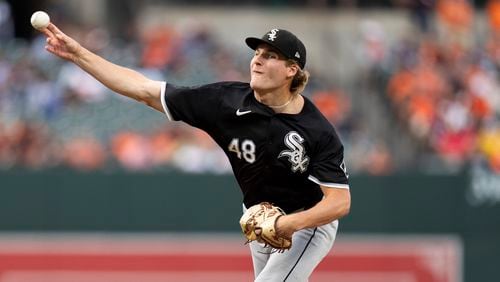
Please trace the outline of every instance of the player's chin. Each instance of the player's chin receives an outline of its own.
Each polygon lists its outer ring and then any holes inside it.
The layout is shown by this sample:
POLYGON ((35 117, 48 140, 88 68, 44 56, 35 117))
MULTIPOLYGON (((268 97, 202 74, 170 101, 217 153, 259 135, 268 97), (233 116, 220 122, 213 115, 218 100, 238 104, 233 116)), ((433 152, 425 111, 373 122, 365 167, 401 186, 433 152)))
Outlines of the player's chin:
POLYGON ((256 86, 251 86, 251 87, 255 93, 261 93, 265 92, 265 88, 256 86))
POLYGON ((256 80, 252 78, 250 81, 250 86, 253 90, 257 90, 256 89, 258 85, 255 81, 256 80))
POLYGON ((257 78, 252 76, 251 80, 250 81, 250 87, 254 90, 256 91, 265 89, 265 85, 262 80, 262 79, 257 78))

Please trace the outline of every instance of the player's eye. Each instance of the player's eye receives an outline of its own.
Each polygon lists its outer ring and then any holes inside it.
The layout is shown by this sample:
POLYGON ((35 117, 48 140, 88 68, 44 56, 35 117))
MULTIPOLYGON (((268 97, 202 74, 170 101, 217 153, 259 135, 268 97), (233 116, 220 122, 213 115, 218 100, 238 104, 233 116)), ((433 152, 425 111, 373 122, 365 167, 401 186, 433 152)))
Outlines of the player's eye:
POLYGON ((256 50, 254 55, 255 57, 260 56, 265 59, 279 59, 279 55, 275 52, 271 52, 260 50, 256 50))
POLYGON ((276 53, 270 52, 266 52, 262 54, 262 57, 266 59, 278 59, 278 55, 276 53))
POLYGON ((280 57, 275 53, 271 52, 269 53, 268 54, 268 58, 271 59, 277 59, 280 57))

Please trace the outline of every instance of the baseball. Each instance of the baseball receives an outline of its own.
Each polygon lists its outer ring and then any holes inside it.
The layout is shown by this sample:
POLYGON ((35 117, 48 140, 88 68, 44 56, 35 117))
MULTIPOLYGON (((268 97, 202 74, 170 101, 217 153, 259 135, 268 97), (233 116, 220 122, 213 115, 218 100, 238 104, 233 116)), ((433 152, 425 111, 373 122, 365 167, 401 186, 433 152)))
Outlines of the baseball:
POLYGON ((45 12, 41 11, 36 11, 31 17, 31 23, 34 28, 38 30, 41 30, 45 28, 49 25, 50 21, 49 15, 45 12))

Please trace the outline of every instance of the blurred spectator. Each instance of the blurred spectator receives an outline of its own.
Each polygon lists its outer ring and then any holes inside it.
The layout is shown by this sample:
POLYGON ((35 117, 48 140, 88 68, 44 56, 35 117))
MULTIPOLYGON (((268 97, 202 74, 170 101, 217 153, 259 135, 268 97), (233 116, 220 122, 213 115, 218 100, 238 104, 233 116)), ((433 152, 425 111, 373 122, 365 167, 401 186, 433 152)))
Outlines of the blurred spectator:
POLYGON ((476 134, 472 128, 467 128, 462 130, 456 131, 448 130, 444 130, 436 139, 435 149, 440 155, 449 165, 459 167, 463 166, 470 158, 472 151, 473 153, 474 147, 476 134))
POLYGON ((150 169, 153 165, 151 156, 155 152, 152 152, 147 139, 144 135, 134 132, 121 132, 114 136, 111 141, 111 150, 114 156, 121 166, 132 171, 142 171, 150 169))
POLYGON ((190 130, 188 131, 192 133, 180 142, 178 150, 175 151, 172 157, 172 165, 184 171, 194 173, 214 173, 218 174, 223 173, 230 173, 231 168, 224 153, 206 133, 198 129, 190 130))
POLYGON ((392 155, 387 145, 381 140, 377 139, 372 136, 368 135, 364 124, 359 124, 354 128, 353 128, 351 137, 346 149, 347 164, 350 171, 354 173, 367 173, 371 175, 386 175, 392 173, 395 169, 392 155))
POLYGON ((168 166, 172 159, 173 155, 179 146, 179 139, 174 130, 167 128, 151 133, 150 141, 151 151, 155 153, 152 154, 152 159, 153 165, 157 167, 168 166))
POLYGON ((439 112, 439 120, 434 124, 435 130, 430 141, 433 147, 441 156, 441 157, 451 165, 456 166, 461 166, 470 159, 471 155, 475 149, 475 144, 476 132, 474 129, 470 113, 462 100, 456 99, 452 101, 442 101, 442 107, 439 112))
POLYGON ((96 102, 102 101, 105 97, 106 88, 88 74, 84 72, 73 64, 65 63, 60 70, 58 80, 58 85, 65 90, 64 98, 66 103, 73 104, 96 102))
POLYGON ((106 154, 105 150, 100 142, 96 138, 88 136, 88 137, 74 138, 66 143, 64 147, 64 156, 63 156, 65 164, 74 169, 84 171, 91 171, 95 170, 102 169, 105 164, 106 158, 106 154))
POLYGON ((486 12, 488 19, 489 26, 493 37, 498 38, 500 37, 500 0, 489 0, 487 3, 486 8, 486 12))
POLYGON ((1 155, 6 159, 0 160, 0 163, 8 164, 6 166, 16 166, 34 169, 48 168, 58 165, 60 161, 60 156, 56 147, 58 143, 52 137, 47 127, 43 124, 32 122, 28 122, 19 121, 11 125, 11 127, 4 131, 3 141, 4 153, 1 155))
POLYGON ((478 138, 478 148, 480 152, 484 155, 487 162, 490 166, 493 171, 500 174, 500 123, 496 120, 490 120, 485 122, 485 126, 480 130, 478 138))
POLYGON ((411 11, 411 17, 421 32, 425 34, 432 31, 431 25, 431 21, 430 16, 435 4, 436 0, 408 0, 411 11))
POLYGON ((383 142, 380 142, 373 144, 368 153, 363 160, 365 169, 369 174, 374 175, 386 175, 390 174, 393 170, 392 156, 390 152, 383 142))
POLYGON ((475 64, 470 66, 464 76, 466 85, 466 90, 470 100, 470 110, 477 120, 482 120, 500 112, 498 105, 500 105, 500 98, 498 94, 500 91, 500 86, 496 78, 497 74, 498 73, 486 70, 480 65, 475 64))
POLYGON ((6 131, 5 125, 0 122, 0 168, 4 168, 9 167, 11 166, 14 160, 12 152, 10 149, 10 142, 8 135, 6 131))
POLYGON ((360 22, 361 42, 359 45, 358 56, 362 66, 368 70, 372 70, 376 67, 382 64, 386 57, 386 35, 384 30, 381 24, 374 20, 364 20, 360 22))
POLYGON ((144 35, 142 40, 143 40, 144 49, 142 55, 142 65, 147 68, 162 68, 170 65, 177 55, 178 44, 179 44, 175 31, 166 26, 158 26, 148 30, 144 35))
POLYGON ((394 104, 398 105, 409 99, 413 92, 414 84, 414 77, 411 71, 406 69, 402 69, 394 73, 389 80, 387 88, 387 92, 390 98, 394 104))
POLYGON ((464 46, 471 46, 471 32, 474 14, 473 15, 474 10, 471 4, 468 0, 437 0, 436 8, 436 12, 443 44, 444 43, 448 44, 459 43, 464 46))
POLYGON ((340 129, 345 122, 350 118, 351 112, 351 105, 350 101, 346 95, 342 91, 338 90, 332 90, 330 91, 317 91, 312 94, 312 99, 315 104, 325 117, 333 124, 340 129))
POLYGON ((12 18, 11 5, 10 7, 9 3, 3 0, 0 0, 0 42, 4 42, 13 38, 14 34, 14 28, 12 18))
POLYGON ((473 9, 471 5, 468 0, 437 0, 437 4, 436 9, 439 20, 449 28, 453 31, 463 31, 469 29, 471 25, 473 16, 473 9))
POLYGON ((414 135, 420 139, 425 139, 428 137, 433 121, 434 123, 436 112, 435 103, 431 97, 426 94, 422 93, 417 93, 411 97, 407 104, 407 110, 408 118, 410 129, 414 135))
POLYGON ((497 39, 489 38, 486 45, 486 49, 485 51, 491 60, 492 64, 496 67, 497 71, 500 71, 500 37, 497 39))

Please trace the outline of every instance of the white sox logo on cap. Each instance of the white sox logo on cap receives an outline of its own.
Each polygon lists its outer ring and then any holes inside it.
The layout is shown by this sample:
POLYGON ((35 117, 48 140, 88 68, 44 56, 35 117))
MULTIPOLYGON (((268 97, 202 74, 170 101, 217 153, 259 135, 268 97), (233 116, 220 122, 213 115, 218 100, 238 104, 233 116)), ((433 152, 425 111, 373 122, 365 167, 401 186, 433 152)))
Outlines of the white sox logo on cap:
POLYGON ((270 41, 274 41, 277 37, 277 32, 280 30, 278 29, 272 29, 268 34, 268 38, 270 41))

